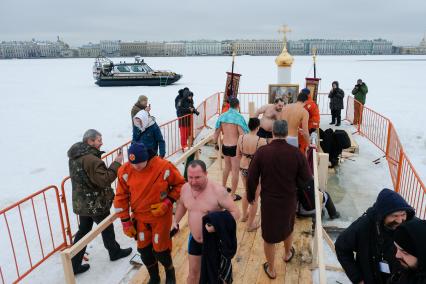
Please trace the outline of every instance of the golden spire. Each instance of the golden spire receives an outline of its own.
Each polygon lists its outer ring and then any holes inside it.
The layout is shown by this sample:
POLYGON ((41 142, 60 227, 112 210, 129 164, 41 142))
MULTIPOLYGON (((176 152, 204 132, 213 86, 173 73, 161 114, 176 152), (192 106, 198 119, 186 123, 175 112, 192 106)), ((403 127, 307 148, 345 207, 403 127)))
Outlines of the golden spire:
POLYGON ((283 25, 279 30, 278 32, 283 33, 283 48, 281 54, 276 57, 275 61, 278 67, 291 67, 292 64, 294 60, 293 58, 287 50, 287 38, 286 34, 291 31, 288 27, 287 25, 283 25))

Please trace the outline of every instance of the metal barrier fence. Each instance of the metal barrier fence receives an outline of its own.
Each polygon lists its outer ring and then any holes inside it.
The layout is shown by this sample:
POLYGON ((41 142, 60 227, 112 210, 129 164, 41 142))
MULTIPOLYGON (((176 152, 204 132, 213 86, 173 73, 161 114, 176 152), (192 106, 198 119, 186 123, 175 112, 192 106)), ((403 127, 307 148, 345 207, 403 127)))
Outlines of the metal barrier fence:
POLYGON ((55 253, 65 248, 67 244, 58 187, 51 185, 27 197, 0 211, 0 244, 11 244, 7 247, 2 246, 1 258, 0 277, 3 283, 15 283, 21 280, 48 258, 55 253))
POLYGON ((347 108, 346 119, 355 124, 358 132, 369 140, 382 151, 383 151, 388 162, 389 170, 395 191, 401 194, 406 200, 416 211, 417 218, 426 219, 426 188, 403 149, 401 142, 393 125, 389 119, 366 107, 349 95, 347 102, 347 108))

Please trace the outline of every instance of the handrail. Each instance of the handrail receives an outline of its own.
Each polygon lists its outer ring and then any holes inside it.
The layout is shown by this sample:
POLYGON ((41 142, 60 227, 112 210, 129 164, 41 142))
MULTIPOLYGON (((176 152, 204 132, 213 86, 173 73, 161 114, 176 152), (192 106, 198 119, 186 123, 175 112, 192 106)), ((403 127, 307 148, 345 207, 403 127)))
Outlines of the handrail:
MULTIPOLYGON (((112 213, 91 231, 87 234, 75 244, 70 247, 66 249, 61 253, 61 257, 65 275, 65 282, 68 284, 74 284, 75 280, 71 260, 73 256, 74 256, 86 246, 107 227, 114 222, 117 218, 116 214, 112 213)), ((197 152, 203 146, 213 139, 213 134, 210 134, 199 142, 183 155, 173 162, 176 166, 187 160, 189 156, 197 152)))
POLYGON ((319 180, 318 163, 317 152, 315 148, 313 151, 313 165, 314 181, 315 203, 315 223, 314 252, 314 265, 317 264, 319 269, 319 284, 326 284, 326 277, 324 256, 323 249, 323 234, 322 217, 321 213, 322 209, 322 202, 320 201, 319 188, 319 180))
POLYGON ((383 152, 388 162, 390 175, 394 186, 394 190, 400 194, 416 211, 417 218, 426 219, 426 187, 406 154, 401 143, 393 123, 387 118, 365 106, 351 96, 347 97, 347 106, 346 119, 351 122, 356 122, 355 116, 358 115, 354 112, 359 109, 359 116, 357 128, 357 132, 369 140, 379 149, 383 152))

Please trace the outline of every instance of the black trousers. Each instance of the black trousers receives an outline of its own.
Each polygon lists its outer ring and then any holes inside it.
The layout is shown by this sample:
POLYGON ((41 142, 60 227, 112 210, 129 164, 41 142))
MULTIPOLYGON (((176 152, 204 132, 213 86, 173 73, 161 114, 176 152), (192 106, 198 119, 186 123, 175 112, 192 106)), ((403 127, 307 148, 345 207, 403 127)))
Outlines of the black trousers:
POLYGON ((341 109, 333 109, 331 110, 332 118, 332 123, 335 123, 340 124, 341 122, 341 109))
MULTIPOLYGON (((78 231, 75 236, 74 244, 84 237, 86 234, 90 232, 94 223, 98 224, 104 220, 109 214, 94 216, 79 216, 80 222, 78 231)), ((115 234, 113 224, 111 224, 101 233, 103 241, 105 247, 108 251, 110 256, 114 255, 120 251, 120 245, 116 242, 115 238, 115 234)), ((79 266, 82 262, 86 247, 84 247, 79 253, 72 258, 72 264, 74 268, 79 266)))

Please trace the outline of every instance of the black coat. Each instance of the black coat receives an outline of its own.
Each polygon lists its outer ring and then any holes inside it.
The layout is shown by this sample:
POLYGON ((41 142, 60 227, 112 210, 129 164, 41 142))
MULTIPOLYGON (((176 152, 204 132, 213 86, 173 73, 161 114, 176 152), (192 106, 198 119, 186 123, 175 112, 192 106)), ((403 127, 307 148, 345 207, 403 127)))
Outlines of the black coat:
MULTIPOLYGON (((193 113, 193 109, 195 109, 193 100, 190 96, 189 98, 189 93, 185 92, 184 92, 182 97, 177 103, 177 115, 178 117, 182 117, 186 115, 191 114, 193 113)), ((191 122, 191 118, 192 117, 188 116, 182 119, 179 119, 179 126, 183 126, 190 127, 191 122)))
POLYGON ((331 90, 328 96, 330 99, 330 109, 333 110, 340 110, 344 108, 343 101, 343 99, 345 95, 343 90, 339 88, 338 82, 336 81, 332 83, 335 84, 336 84, 337 88, 331 90))
POLYGON ((231 214, 227 211, 211 212, 202 218, 203 230, 203 247, 200 283, 206 284, 227 283, 232 283, 232 259, 236 253, 237 249, 236 224, 235 220, 231 214), (205 227, 206 223, 213 225, 215 229, 215 233, 209 233, 205 227))
MULTIPOLYGON (((410 221, 405 223, 398 228, 398 230, 405 230, 410 236, 410 238, 405 240, 410 243, 417 254, 417 269, 411 270, 403 269, 393 274, 390 279, 389 284, 426 284, 426 244, 425 240, 426 236, 426 221, 414 218, 410 221)), ((398 237, 396 243, 404 248, 403 244, 398 244, 398 237)))
POLYGON ((383 222, 385 217, 393 212, 405 210, 407 213, 407 219, 412 219, 414 215, 414 209, 408 205, 406 201, 397 193, 389 189, 383 189, 378 196, 376 203, 339 235, 335 243, 336 253, 338 259, 349 279, 354 283, 358 283, 363 280, 365 284, 378 284, 385 283, 391 274, 385 275, 379 271, 379 262, 384 258, 388 263, 390 267, 391 273, 400 269, 399 263, 395 258, 396 249, 393 243, 393 231, 384 227, 383 222))

